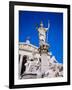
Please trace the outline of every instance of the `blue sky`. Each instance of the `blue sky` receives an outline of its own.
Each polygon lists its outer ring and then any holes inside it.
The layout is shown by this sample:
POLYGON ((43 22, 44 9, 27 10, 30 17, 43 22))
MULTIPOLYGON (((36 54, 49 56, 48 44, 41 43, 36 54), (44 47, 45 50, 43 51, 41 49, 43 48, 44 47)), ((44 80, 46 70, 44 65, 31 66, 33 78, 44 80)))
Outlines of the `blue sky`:
POLYGON ((44 27, 47 27, 48 25, 48 19, 50 22, 50 28, 48 32, 48 41, 47 41, 50 45, 49 51, 53 52, 52 53, 52 56, 53 54, 56 58, 58 62, 63 63, 63 13, 48 12, 41 12, 27 11, 19 11, 19 42, 25 42, 28 36, 31 43, 32 44, 37 45, 35 46, 39 46, 38 32, 36 28, 37 23, 39 27, 41 21, 43 21, 44 27))

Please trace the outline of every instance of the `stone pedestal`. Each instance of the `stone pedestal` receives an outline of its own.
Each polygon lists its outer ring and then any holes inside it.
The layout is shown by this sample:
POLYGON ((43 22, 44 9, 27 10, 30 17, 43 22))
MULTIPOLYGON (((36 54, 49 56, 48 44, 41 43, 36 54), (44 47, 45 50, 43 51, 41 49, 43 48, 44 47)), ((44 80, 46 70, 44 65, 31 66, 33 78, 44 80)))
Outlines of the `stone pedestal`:
POLYGON ((48 71, 48 62, 49 64, 48 60, 47 55, 46 53, 42 53, 41 56, 41 73, 44 74, 46 74, 44 73, 48 71))
POLYGON ((41 55, 41 72, 42 78, 44 74, 45 76, 45 72, 47 72, 49 67, 48 54, 48 45, 42 45, 41 47, 40 45, 39 52, 41 55))

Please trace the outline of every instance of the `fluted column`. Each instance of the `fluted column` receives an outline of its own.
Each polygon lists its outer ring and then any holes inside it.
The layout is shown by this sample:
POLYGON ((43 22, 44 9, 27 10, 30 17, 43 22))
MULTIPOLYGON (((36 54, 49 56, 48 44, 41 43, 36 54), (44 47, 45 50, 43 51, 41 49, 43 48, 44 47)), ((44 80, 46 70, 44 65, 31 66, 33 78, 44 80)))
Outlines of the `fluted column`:
POLYGON ((22 64, 23 56, 22 54, 20 58, 19 69, 19 77, 21 73, 22 64))

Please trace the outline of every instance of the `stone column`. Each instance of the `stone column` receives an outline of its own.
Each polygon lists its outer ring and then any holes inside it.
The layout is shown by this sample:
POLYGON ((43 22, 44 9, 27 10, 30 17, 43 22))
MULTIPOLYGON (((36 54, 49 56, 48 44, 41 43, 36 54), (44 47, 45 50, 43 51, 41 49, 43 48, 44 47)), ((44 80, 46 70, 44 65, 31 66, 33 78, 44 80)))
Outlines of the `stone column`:
POLYGON ((23 56, 22 54, 20 58, 19 69, 19 77, 20 77, 22 65, 23 56))

